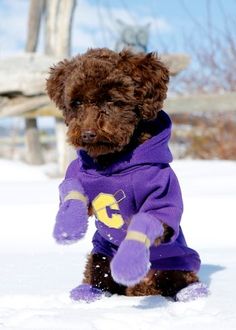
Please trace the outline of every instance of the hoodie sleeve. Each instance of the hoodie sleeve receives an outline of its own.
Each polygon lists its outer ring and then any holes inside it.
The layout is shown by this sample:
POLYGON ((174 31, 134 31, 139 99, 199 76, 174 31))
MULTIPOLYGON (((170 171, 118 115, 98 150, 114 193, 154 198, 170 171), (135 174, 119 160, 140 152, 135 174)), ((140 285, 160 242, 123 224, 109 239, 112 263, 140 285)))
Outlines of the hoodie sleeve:
POLYGON ((142 176, 139 171, 138 171, 133 174, 133 186, 136 206, 138 213, 146 213, 155 217, 155 218, 173 229, 173 235, 170 240, 170 242, 174 241, 178 237, 179 231, 179 226, 183 210, 183 205, 181 192, 177 177, 171 167, 167 164, 155 164, 144 169, 142 169, 142 176))
POLYGON ((76 159, 72 161, 69 165, 66 171, 65 178, 65 179, 78 178, 78 174, 80 170, 79 162, 78 159, 76 159))
POLYGON ((59 187, 59 192, 60 192, 59 196, 60 198, 59 202, 59 206, 61 206, 64 198, 68 197, 70 192, 78 192, 78 191, 84 195, 84 189, 82 185, 81 181, 78 176, 79 170, 79 163, 77 159, 74 159, 69 165, 66 171, 64 180, 61 183, 59 187))

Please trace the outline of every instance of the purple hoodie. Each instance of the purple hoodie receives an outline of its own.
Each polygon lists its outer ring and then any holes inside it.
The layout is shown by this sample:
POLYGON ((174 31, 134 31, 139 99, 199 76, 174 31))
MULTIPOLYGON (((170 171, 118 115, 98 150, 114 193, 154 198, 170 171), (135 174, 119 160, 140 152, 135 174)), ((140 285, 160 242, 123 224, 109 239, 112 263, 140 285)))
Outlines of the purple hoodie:
POLYGON ((183 208, 182 198, 178 180, 169 164, 172 160, 172 156, 168 147, 171 131, 171 120, 165 112, 161 111, 154 123, 156 135, 137 147, 133 151, 123 154, 118 161, 105 168, 101 168, 83 150, 78 150, 78 158, 71 163, 66 174, 66 178, 76 178, 80 180, 90 203, 92 203, 96 218, 96 232, 93 239, 94 253, 102 253, 108 256, 113 257, 126 234, 132 216, 140 212, 144 212, 152 215, 173 229, 173 234, 168 243, 164 243, 158 246, 151 246, 150 253, 151 268, 162 270, 175 270, 198 271, 200 266, 200 258, 196 251, 187 247, 180 225, 183 208))

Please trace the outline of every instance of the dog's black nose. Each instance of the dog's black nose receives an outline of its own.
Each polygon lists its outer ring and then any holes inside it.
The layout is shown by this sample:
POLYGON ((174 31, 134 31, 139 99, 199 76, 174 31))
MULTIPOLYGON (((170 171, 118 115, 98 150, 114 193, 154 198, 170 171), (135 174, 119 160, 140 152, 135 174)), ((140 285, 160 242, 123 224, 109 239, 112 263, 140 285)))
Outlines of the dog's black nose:
POLYGON ((95 140, 96 136, 96 132, 92 130, 87 130, 89 131, 84 131, 82 134, 82 140, 85 142, 93 142, 95 140))

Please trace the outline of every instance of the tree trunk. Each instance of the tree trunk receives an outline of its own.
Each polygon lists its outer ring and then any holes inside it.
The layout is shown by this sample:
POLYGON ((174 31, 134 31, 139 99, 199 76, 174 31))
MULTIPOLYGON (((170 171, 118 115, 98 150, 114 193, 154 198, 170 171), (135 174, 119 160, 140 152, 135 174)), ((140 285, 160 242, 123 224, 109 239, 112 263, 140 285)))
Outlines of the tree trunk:
MULTIPOLYGON (((46 0, 46 22, 45 49, 45 54, 55 56, 62 59, 70 56, 71 32, 72 21, 76 0, 46 0)), ((58 159, 59 173, 63 175, 67 166, 70 161, 76 157, 76 154, 74 149, 68 145, 66 137, 66 127, 63 121, 64 120, 56 119, 56 129, 57 145, 58 159)))
POLYGON ((26 159, 29 164, 35 165, 39 165, 43 163, 44 163, 41 146, 39 139, 39 132, 37 126, 37 121, 34 119, 27 119, 26 122, 26 131, 27 133, 25 137, 26 147, 26 159))
POLYGON ((57 39, 56 48, 55 46, 56 54, 54 54, 61 57, 65 56, 67 57, 70 55, 71 35, 71 31, 73 15, 75 7, 75 0, 69 0, 65 1, 61 0, 60 3, 58 12, 57 25, 57 39))
POLYGON ((68 166, 68 165, 72 160, 76 158, 76 154, 75 151, 72 146, 71 146, 67 143, 66 134, 67 129, 63 120, 64 119, 56 118, 56 136, 57 144, 58 164, 58 168, 60 176, 65 174, 65 170, 68 166))
POLYGON ((37 47, 39 35, 41 19, 44 11, 45 5, 45 0, 31 0, 30 3, 29 13, 28 24, 27 37, 26 46, 25 48, 26 52, 35 52, 37 47))
MULTIPOLYGON (((28 52, 35 52, 37 47, 40 28, 40 24, 45 4, 45 0, 31 0, 30 4, 30 8, 28 21, 28 25, 27 38, 25 50, 28 52)), ((42 150, 40 142, 36 119, 25 119, 25 124, 26 134, 25 139, 27 155, 26 156, 28 163, 33 164, 31 165, 36 165, 44 163, 42 150)))
POLYGON ((46 0, 46 4, 45 29, 45 48, 44 53, 48 55, 55 56, 56 54, 55 50, 55 46, 57 41, 57 22, 58 8, 60 0, 46 0))
POLYGON ((76 0, 46 0, 46 16, 45 53, 49 55, 55 56, 61 58, 70 56, 71 33, 72 21, 76 0))

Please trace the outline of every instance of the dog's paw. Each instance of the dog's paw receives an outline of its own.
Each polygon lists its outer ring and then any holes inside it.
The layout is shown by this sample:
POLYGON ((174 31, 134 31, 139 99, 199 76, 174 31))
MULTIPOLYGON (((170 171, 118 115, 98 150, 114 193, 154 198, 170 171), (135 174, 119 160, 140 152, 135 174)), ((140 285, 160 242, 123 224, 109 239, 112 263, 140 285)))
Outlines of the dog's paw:
POLYGON ((126 286, 132 286, 139 283, 145 276, 147 274, 150 267, 149 256, 149 249, 143 244, 139 242, 132 240, 124 240, 121 244, 118 250, 111 263, 111 273, 114 280, 118 283, 122 284, 126 286))

